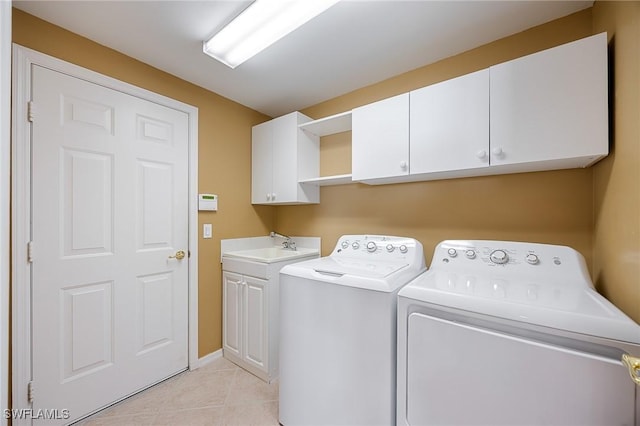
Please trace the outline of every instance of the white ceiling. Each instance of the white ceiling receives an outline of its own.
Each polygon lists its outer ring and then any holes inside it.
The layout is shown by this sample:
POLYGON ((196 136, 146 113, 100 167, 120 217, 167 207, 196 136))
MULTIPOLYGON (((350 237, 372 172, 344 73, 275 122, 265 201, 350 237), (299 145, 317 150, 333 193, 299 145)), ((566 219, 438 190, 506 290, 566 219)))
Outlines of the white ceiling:
POLYGON ((508 1, 344 0, 235 69, 231 69, 202 53, 202 41, 221 28, 248 5, 250 1, 233 0, 221 1, 101 1, 13 0, 15 7, 186 80, 271 116, 277 116, 307 107, 357 89, 592 6, 593 1, 508 1))

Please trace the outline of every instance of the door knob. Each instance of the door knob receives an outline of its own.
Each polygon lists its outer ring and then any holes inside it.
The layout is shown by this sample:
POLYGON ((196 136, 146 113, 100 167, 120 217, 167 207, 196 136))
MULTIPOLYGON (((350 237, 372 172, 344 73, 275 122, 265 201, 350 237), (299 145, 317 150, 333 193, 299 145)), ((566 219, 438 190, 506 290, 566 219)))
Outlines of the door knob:
POLYGON ((170 259, 174 258, 178 260, 182 260, 185 256, 186 255, 185 251, 181 250, 177 251, 174 255, 167 257, 170 259))

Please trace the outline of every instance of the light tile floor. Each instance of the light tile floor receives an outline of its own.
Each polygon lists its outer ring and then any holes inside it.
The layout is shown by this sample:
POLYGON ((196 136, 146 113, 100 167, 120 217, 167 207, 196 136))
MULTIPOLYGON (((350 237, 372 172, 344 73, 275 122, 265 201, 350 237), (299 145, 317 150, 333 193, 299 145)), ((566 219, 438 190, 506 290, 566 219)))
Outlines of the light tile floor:
POLYGON ((278 425, 278 401, 279 389, 277 383, 268 384, 223 358, 219 358, 207 365, 194 371, 188 371, 133 396, 78 423, 82 426, 127 425, 156 425, 179 426, 222 425, 278 425))

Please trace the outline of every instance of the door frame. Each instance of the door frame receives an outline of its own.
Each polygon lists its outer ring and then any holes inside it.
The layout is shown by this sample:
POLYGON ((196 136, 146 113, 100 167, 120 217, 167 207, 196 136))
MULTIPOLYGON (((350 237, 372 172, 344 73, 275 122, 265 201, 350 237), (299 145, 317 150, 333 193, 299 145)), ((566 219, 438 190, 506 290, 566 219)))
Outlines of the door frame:
MULTIPOLYGON (((0 1, 0 94, 0 155, 0 291, 0 409, 9 408, 10 404, 8 393, 9 379, 9 326, 10 322, 9 311, 9 290, 10 224, 9 220, 10 210, 10 157, 11 135, 10 129, 11 105, 11 48, 12 26, 12 1, 0 1)), ((4 426, 8 423, 3 414, 0 425, 4 426)))
MULTIPOLYGON (((31 98, 31 65, 37 65, 186 113, 189 121, 188 133, 189 165, 188 248, 189 252, 188 297, 188 368, 192 370, 198 368, 198 210, 197 200, 198 170, 198 109, 192 106, 36 51, 13 43, 12 130, 12 151, 11 174, 12 178, 11 209, 11 233, 12 343, 12 409, 29 409, 31 405, 28 399, 28 384, 32 380, 31 313, 31 267, 28 261, 28 243, 31 239, 31 129, 28 102, 31 98)), ((14 419, 14 424, 30 424, 30 419, 14 419)), ((37 247, 32 253, 37 258, 37 247)), ((46 407, 51 409, 64 407, 46 407)), ((37 113, 37 106, 32 113, 37 113)))

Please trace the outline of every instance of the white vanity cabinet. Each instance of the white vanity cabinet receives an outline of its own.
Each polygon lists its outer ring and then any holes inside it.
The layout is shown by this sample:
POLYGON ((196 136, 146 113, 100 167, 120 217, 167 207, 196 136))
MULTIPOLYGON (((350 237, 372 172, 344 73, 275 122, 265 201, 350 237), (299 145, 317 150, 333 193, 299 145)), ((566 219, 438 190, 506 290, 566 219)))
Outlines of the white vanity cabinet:
POLYGON ((318 257, 318 251, 310 254, 302 255, 292 260, 267 263, 223 256, 222 260, 223 312, 223 356, 233 362, 265 381, 270 382, 279 376, 279 271, 284 265, 318 257))
POLYGON ((409 93, 396 96, 356 108, 352 112, 352 180, 366 182, 370 180, 400 177, 409 175, 409 93))
POLYGON ((269 361, 267 340, 269 335, 267 327, 268 319, 265 314, 268 308, 268 280, 252 277, 230 272, 223 272, 223 289, 224 299, 223 303, 224 325, 224 349, 226 358, 235 357, 237 362, 263 373, 269 374, 267 362, 269 361))
POLYGON ((489 68, 410 92, 410 175, 417 175, 429 173, 453 172, 489 167, 489 68))
POLYGON ((317 185, 298 182, 306 179, 317 177, 319 172, 319 139, 316 135, 302 131, 298 126, 312 120, 299 112, 294 112, 252 127, 252 204, 294 204, 319 203, 319 189, 317 185))
POLYGON ((542 170, 577 167, 587 167, 608 154, 608 100, 607 39, 606 32, 490 67, 490 163, 504 172, 542 170))

